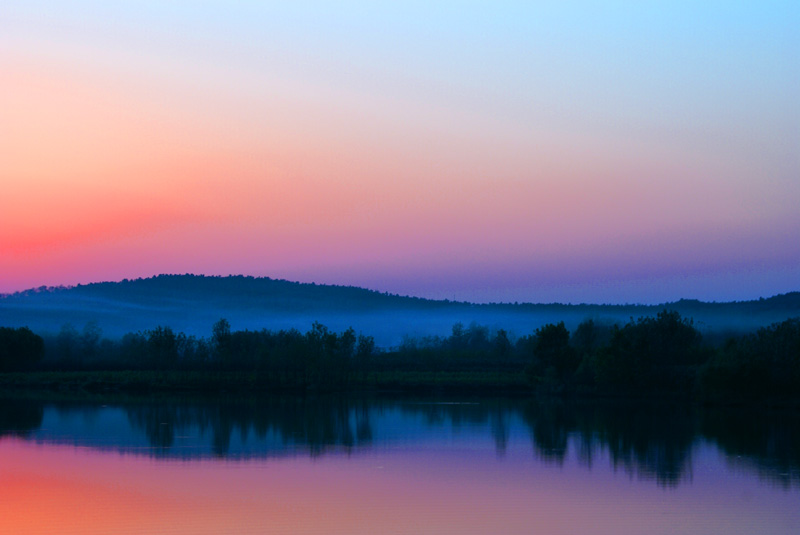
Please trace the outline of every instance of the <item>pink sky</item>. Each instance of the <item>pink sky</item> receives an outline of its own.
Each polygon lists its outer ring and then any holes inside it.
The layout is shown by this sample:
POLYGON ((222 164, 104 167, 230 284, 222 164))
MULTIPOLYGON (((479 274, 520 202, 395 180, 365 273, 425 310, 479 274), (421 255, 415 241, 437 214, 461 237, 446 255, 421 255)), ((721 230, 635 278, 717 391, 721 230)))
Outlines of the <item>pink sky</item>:
POLYGON ((191 8, 145 3, 110 7, 89 2, 71 6, 13 2, 0 12, 1 124, 0 291, 167 273, 246 274, 367 287, 404 294, 488 301, 655 302, 688 297, 722 300, 751 298, 800 289, 800 108, 794 90, 800 80, 796 8, 781 3, 725 10, 694 34, 681 6, 663 13, 633 10, 621 28, 618 11, 600 11, 588 22, 576 6, 541 11, 515 3, 421 14, 422 6, 361 12, 351 5, 334 12, 242 4, 219 13, 214 2, 191 8))

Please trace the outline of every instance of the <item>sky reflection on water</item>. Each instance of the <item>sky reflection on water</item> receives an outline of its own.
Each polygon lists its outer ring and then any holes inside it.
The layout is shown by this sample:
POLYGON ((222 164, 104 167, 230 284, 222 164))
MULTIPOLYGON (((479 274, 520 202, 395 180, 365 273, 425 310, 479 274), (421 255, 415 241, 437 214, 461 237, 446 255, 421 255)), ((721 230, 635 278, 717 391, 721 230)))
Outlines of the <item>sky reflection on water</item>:
POLYGON ((0 430, 0 533, 77 533, 589 533, 796 533, 800 528, 800 494, 796 423, 792 414, 761 415, 753 424, 745 413, 669 407, 576 407, 493 400, 466 405, 407 400, 305 400, 294 397, 258 400, 91 403, 43 403, 32 400, 6 400, 0 430), (756 424, 765 436, 747 435, 756 424), (730 429, 746 432, 741 438, 730 429))

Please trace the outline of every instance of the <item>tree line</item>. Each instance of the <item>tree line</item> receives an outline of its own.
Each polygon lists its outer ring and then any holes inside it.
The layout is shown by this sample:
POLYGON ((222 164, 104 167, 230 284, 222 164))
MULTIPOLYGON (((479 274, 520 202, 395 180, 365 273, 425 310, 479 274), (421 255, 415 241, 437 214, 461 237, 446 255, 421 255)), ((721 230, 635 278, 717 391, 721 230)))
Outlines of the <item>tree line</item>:
POLYGON ((515 338, 506 331, 475 324, 454 324, 450 336, 406 337, 397 348, 377 349, 373 338, 350 329, 338 333, 317 322, 305 333, 295 330, 233 330, 225 318, 215 323, 209 337, 188 336, 165 325, 125 335, 115 341, 104 337, 96 322, 87 323, 81 330, 66 324, 57 335, 39 336, 27 328, 0 327, 0 368, 2 372, 44 370, 168 370, 239 371, 253 373, 266 385, 296 387, 364 385, 370 375, 395 372, 458 373, 504 372, 524 374, 534 391, 547 394, 610 395, 682 395, 713 401, 800 398, 800 318, 794 318, 713 344, 706 341, 690 319, 684 318, 677 312, 664 310, 656 316, 633 319, 623 325, 584 320, 571 333, 563 322, 543 325, 530 334, 515 338))

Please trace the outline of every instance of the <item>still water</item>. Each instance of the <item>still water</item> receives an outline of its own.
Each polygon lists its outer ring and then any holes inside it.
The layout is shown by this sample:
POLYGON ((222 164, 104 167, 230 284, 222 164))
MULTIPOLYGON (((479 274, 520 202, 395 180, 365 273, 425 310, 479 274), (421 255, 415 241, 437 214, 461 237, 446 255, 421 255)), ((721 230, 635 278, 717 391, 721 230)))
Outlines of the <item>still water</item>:
POLYGON ((681 406, 535 403, 531 401, 482 398, 354 399, 332 398, 127 398, 41 399, 32 397, 0 399, 0 534, 532 534, 633 533, 800 534, 800 414, 789 411, 705 410, 681 406))

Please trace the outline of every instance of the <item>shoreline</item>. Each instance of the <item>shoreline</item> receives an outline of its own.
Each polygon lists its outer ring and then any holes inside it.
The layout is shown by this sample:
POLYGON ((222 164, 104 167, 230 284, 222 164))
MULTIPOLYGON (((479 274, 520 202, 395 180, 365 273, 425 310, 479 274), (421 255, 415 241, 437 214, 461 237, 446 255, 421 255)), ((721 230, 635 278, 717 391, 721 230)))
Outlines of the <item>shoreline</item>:
POLYGON ((264 381, 254 372, 225 371, 221 372, 197 371, 43 371, 39 372, 17 372, 0 374, 0 394, 44 392, 97 396, 120 394, 140 395, 183 394, 210 395, 235 393, 247 396, 314 395, 400 395, 418 395, 429 396, 460 395, 525 398, 542 401, 600 403, 668 403, 714 407, 739 407, 753 409, 789 409, 800 410, 800 398, 737 399, 724 398, 708 399, 672 393, 615 394, 592 392, 537 392, 520 372, 371 372, 365 377, 352 380, 340 385, 288 384, 273 384, 264 381))

